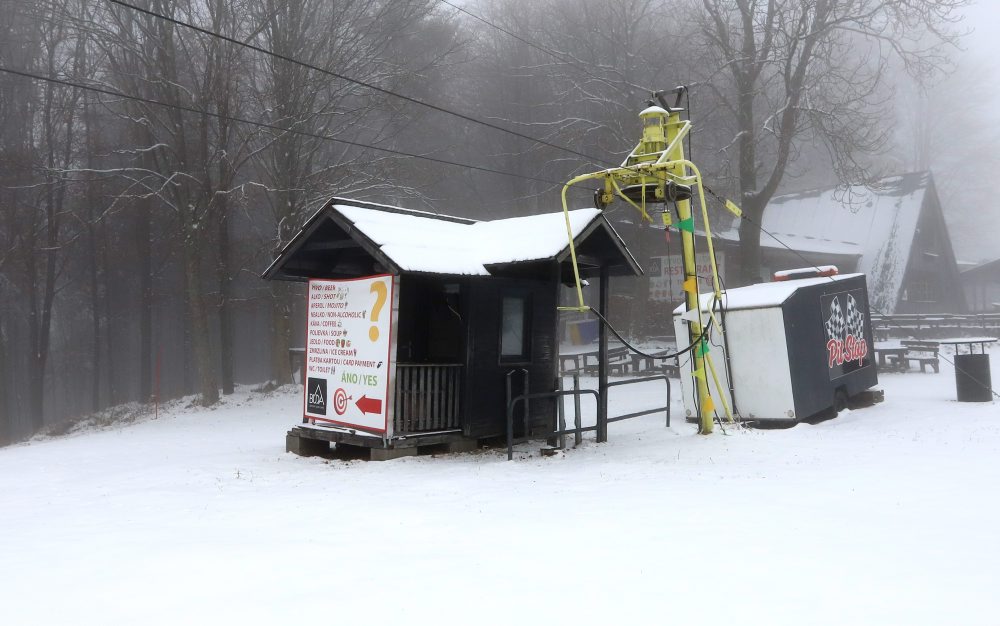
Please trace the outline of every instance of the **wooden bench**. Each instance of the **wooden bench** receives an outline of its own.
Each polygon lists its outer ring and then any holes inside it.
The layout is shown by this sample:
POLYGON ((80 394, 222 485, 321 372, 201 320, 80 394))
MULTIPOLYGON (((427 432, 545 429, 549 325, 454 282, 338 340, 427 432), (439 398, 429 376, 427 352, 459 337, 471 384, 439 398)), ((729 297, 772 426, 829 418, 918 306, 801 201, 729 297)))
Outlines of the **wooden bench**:
POLYGON ((629 358, 629 349, 623 346, 608 350, 608 373, 611 375, 624 375, 628 373, 629 366, 631 362, 629 358))
MULTIPOLYGON (((608 373, 614 375, 623 375, 627 373, 629 364, 629 349, 623 346, 608 349, 608 373)), ((589 352, 581 355, 583 359, 580 367, 586 375, 597 375, 599 366, 599 352, 589 352), (593 357, 593 362, 591 363, 589 357, 593 357)))
POLYGON ((588 357, 593 356, 596 358, 598 352, 586 352, 566 355, 560 355, 560 371, 564 374, 582 373, 586 366, 588 357))
MULTIPOLYGON (((633 373, 638 374, 641 372, 654 373, 662 373, 674 377, 679 377, 679 366, 677 356, 672 359, 653 358, 638 354, 630 354, 632 365, 633 373)), ((668 349, 651 354, 652 357, 661 357, 670 353, 668 349)))
POLYGON ((670 361, 664 360, 660 362, 659 368, 661 372, 669 377, 676 378, 680 378, 680 370, 679 359, 676 357, 670 361))
POLYGON ((910 363, 916 363, 920 365, 920 371, 925 372, 928 365, 932 366, 935 373, 939 373, 939 360, 938 355, 940 347, 938 343, 934 341, 910 340, 902 340, 901 345, 906 348, 906 352, 897 362, 895 357, 888 357, 903 369, 908 369, 910 363))

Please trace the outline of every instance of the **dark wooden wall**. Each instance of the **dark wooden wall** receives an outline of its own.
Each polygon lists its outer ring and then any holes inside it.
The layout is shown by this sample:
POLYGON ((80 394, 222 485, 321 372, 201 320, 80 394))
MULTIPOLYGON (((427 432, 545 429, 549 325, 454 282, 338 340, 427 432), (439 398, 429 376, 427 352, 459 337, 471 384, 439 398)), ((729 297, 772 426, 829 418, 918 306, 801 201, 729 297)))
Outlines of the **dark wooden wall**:
MULTIPOLYGON (((506 425, 506 372, 526 368, 531 393, 554 391, 557 373, 557 287, 554 265, 551 279, 507 279, 497 278, 475 281, 470 284, 466 302, 470 316, 467 340, 468 345, 465 384, 465 432, 467 436, 481 438, 505 434, 506 425), (500 362, 501 301, 505 294, 528 295, 530 302, 529 330, 530 344, 528 359, 521 361, 500 362)), ((534 400, 529 404, 534 433, 551 431, 554 423, 556 405, 554 399, 534 400)), ((513 377, 513 393, 518 396, 523 390, 523 375, 518 371, 513 377)), ((521 419, 516 419, 517 433, 521 431, 521 419)), ((515 415, 520 418, 520 408, 515 415)))

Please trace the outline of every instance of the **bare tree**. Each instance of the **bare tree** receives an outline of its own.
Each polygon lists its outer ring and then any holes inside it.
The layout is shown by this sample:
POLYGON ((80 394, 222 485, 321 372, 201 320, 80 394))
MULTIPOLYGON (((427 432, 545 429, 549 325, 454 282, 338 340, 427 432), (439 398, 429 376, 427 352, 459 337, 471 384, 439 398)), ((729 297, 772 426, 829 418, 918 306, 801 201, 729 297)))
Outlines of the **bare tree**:
POLYGON ((783 181, 792 162, 806 143, 825 145, 832 168, 842 182, 865 183, 875 174, 867 157, 885 147, 889 134, 890 93, 885 70, 891 58, 899 60, 912 75, 924 77, 937 71, 946 63, 941 46, 955 42, 957 12, 968 0, 699 0, 690 3, 691 11, 700 11, 700 27, 706 64, 705 88, 719 104, 718 115, 713 121, 731 129, 733 173, 747 219, 740 224, 741 258, 738 264, 743 284, 760 280, 760 222, 766 206, 783 181))
MULTIPOLYGON (((419 113, 401 107, 386 96, 304 66, 272 56, 258 58, 256 100, 268 123, 291 130, 259 134, 261 148, 257 160, 259 177, 270 212, 272 230, 264 236, 272 251, 280 250, 304 219, 306 209, 325 193, 376 195, 393 187, 396 194, 405 186, 395 161, 382 155, 325 140, 329 137, 373 145, 396 146, 396 134, 419 113)), ((417 41, 435 24, 429 0, 349 0, 332 4, 318 0, 263 0, 253 7, 259 45, 278 54, 337 74, 351 76, 392 90, 421 83, 419 75, 443 62, 452 49, 449 38, 415 55, 417 41)), ((272 307, 272 373, 278 384, 291 381, 288 349, 291 345, 291 292, 286 285, 274 284, 270 288, 272 307)))
MULTIPOLYGON (((149 143, 137 146, 140 164, 122 170, 142 191, 139 196, 156 198, 159 204, 171 209, 178 229, 186 298, 202 405, 211 405, 219 399, 218 371, 212 348, 208 305, 204 295, 202 266, 204 250, 209 247, 212 237, 208 175, 209 160, 213 154, 209 132, 210 117, 186 113, 181 109, 131 102, 122 119, 140 126, 149 143), (152 165, 148 169, 141 166, 143 162, 152 165)), ((111 9, 109 13, 111 21, 101 40, 109 62, 108 80, 128 93, 139 94, 174 106, 204 110, 208 100, 207 83, 211 81, 202 47, 170 22, 124 9, 111 9)), ((157 12, 172 17, 190 17, 197 9, 192 3, 173 3, 154 1, 150 6, 157 12)))
MULTIPOLYGON (((69 199, 69 182, 65 174, 76 159, 81 92, 75 88, 51 83, 32 86, 10 77, 7 86, 20 96, 19 102, 8 98, 5 114, 4 158, 11 166, 12 180, 8 179, 6 190, 5 252, 8 276, 18 298, 25 303, 27 310, 25 345, 27 356, 27 408, 32 433, 44 424, 46 378, 48 370, 54 306, 67 261, 66 246, 72 237, 66 218, 69 199)), ((27 14, 33 26, 10 33, 32 52, 19 58, 22 67, 40 70, 50 76, 78 80, 83 77, 85 41, 68 27, 68 18, 80 11, 80 4, 74 0, 54 0, 36 4, 27 14)))

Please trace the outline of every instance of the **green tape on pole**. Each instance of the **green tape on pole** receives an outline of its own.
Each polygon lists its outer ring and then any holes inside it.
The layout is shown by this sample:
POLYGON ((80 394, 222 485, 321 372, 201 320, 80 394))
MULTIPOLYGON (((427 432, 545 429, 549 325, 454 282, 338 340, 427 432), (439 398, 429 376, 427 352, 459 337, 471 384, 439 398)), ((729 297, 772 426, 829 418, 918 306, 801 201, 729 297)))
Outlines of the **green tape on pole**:
POLYGON ((694 226, 693 217, 678 221, 675 226, 679 230, 686 231, 692 233, 694 232, 694 226))
POLYGON ((696 348, 697 356, 702 357, 706 355, 709 351, 709 347, 708 343, 706 339, 702 339, 699 346, 696 348))

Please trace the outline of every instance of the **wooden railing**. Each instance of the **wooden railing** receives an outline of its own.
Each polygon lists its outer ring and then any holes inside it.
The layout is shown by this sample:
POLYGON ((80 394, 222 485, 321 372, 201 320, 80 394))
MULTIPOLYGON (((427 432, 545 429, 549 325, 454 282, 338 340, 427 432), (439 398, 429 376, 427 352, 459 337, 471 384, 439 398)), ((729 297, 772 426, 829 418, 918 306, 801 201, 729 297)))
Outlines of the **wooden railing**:
POLYGON ((461 382, 463 366, 459 364, 397 364, 396 368, 394 432, 398 434, 440 431, 461 428, 460 415, 461 382))
POLYGON ((891 336, 906 336, 910 335, 921 337, 976 335, 986 334, 994 335, 1000 331, 1000 313, 959 314, 930 314, 917 314, 871 315, 871 319, 877 338, 885 339, 891 336))

